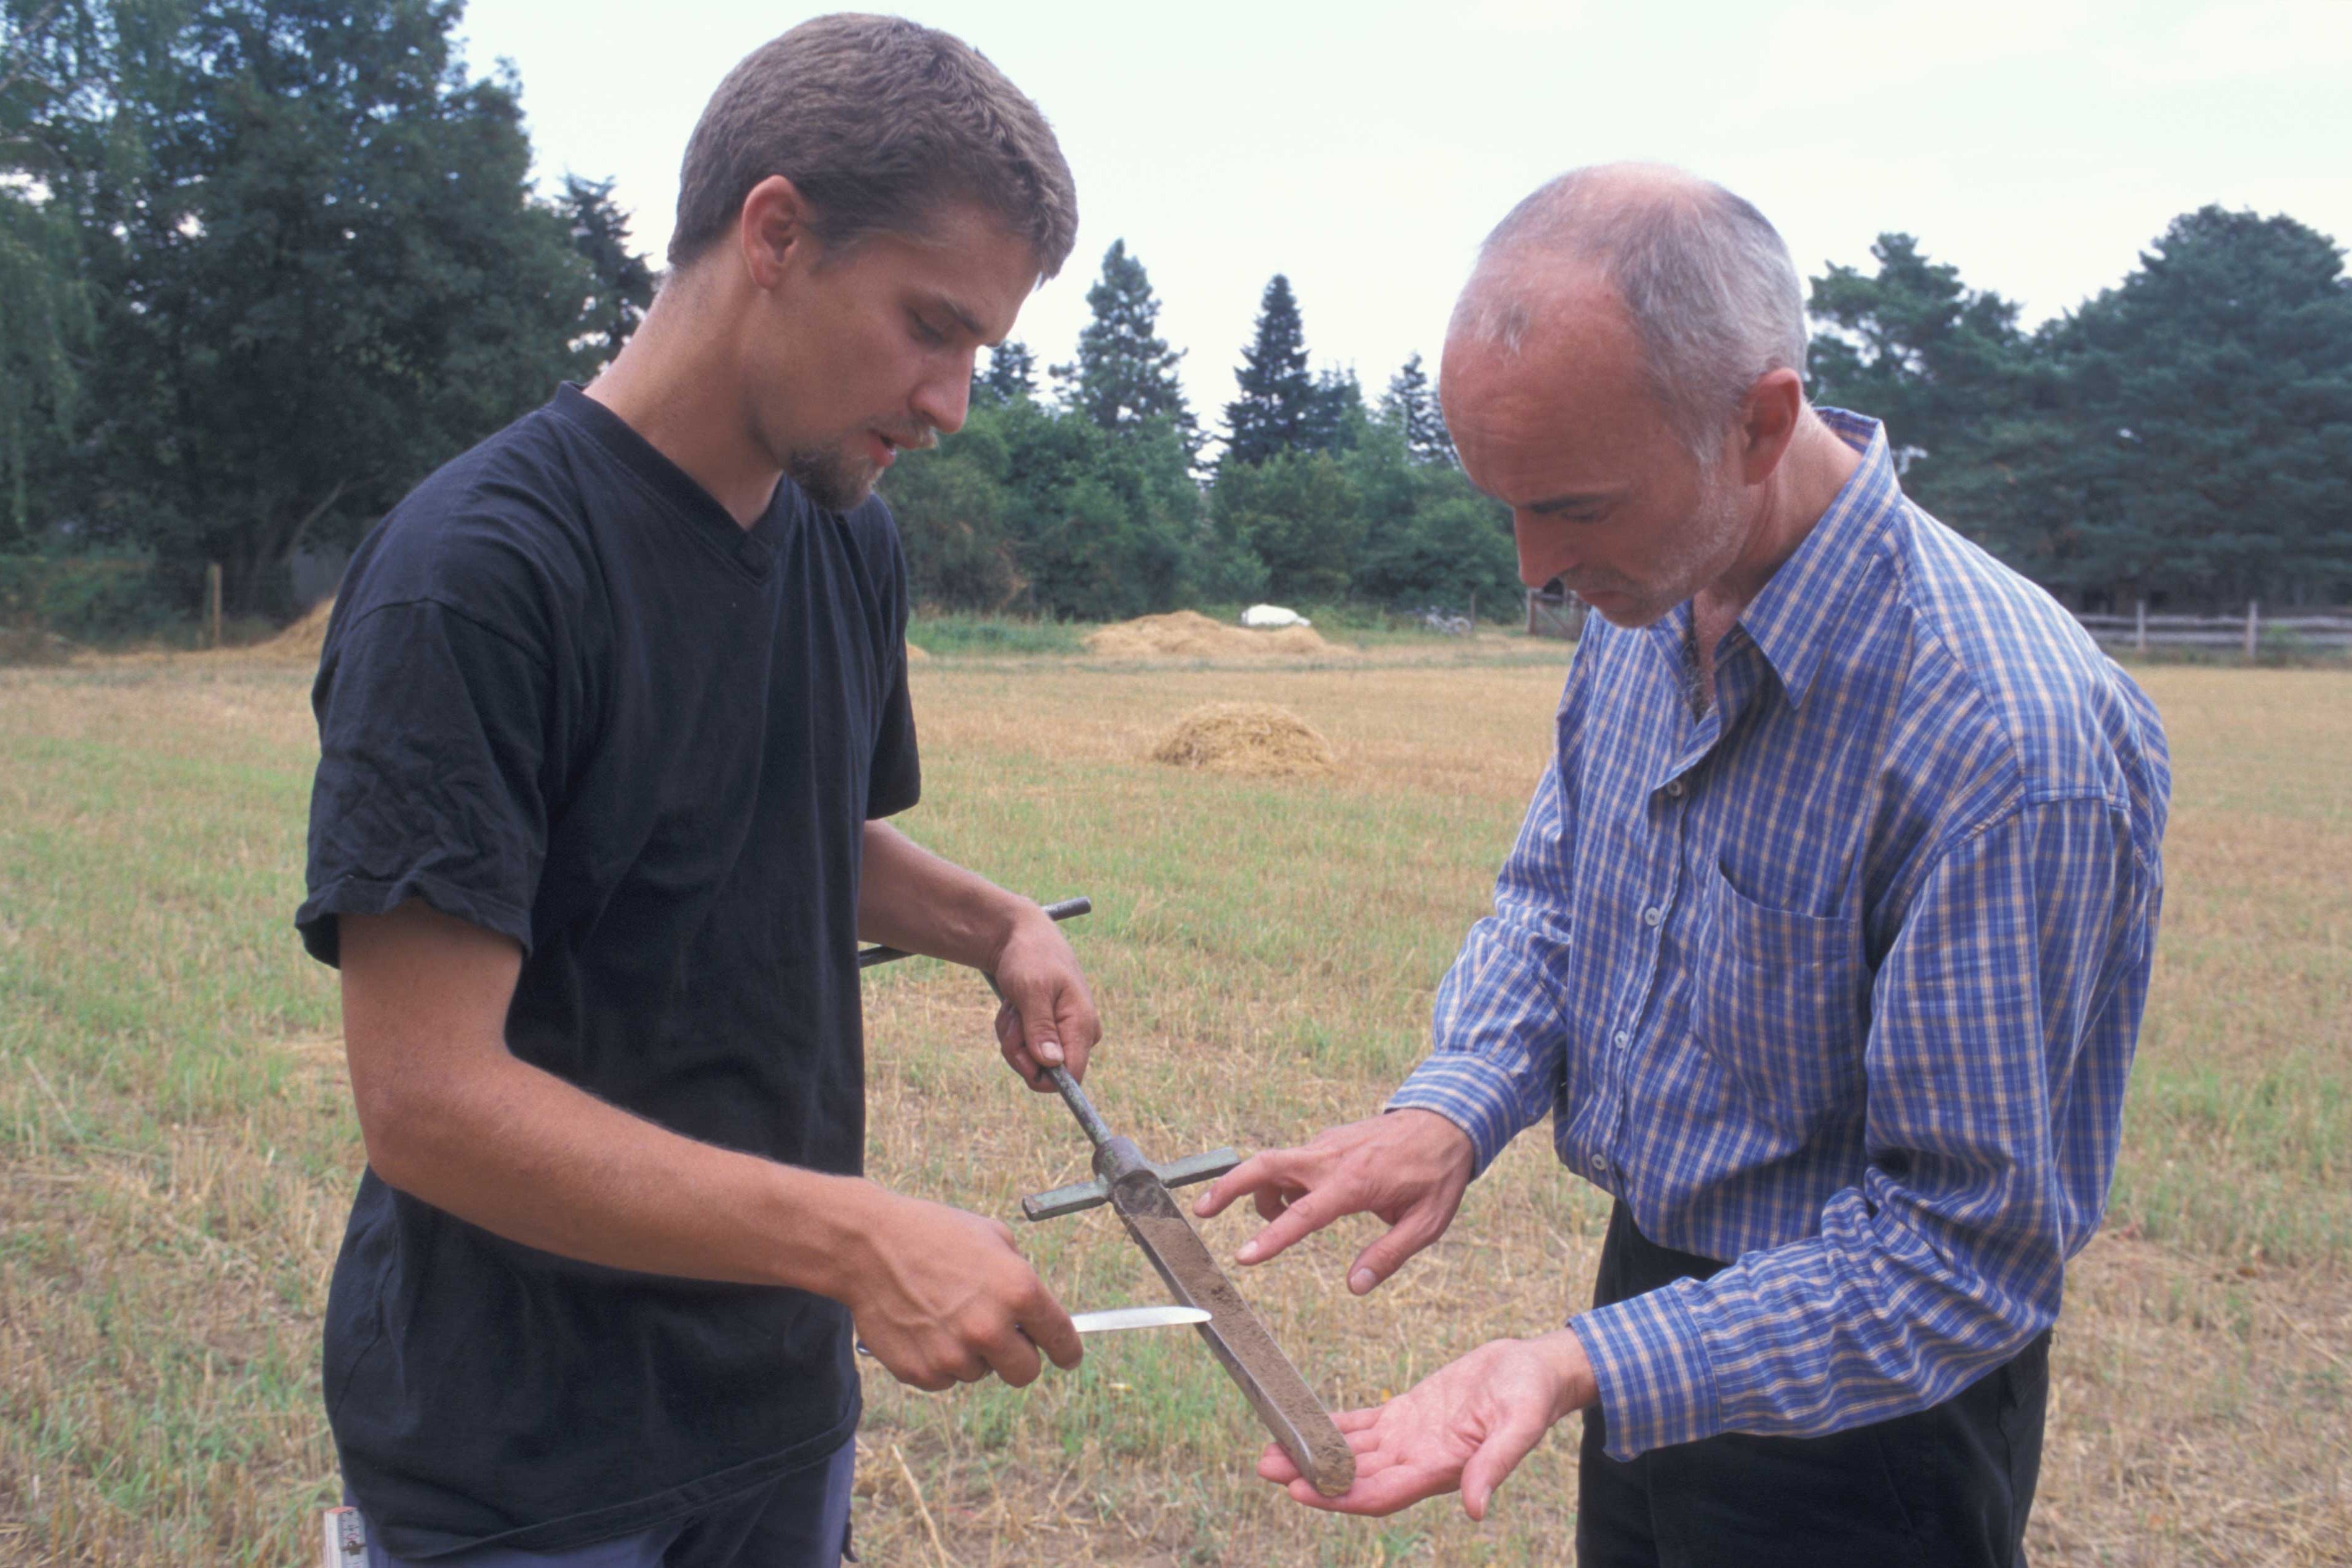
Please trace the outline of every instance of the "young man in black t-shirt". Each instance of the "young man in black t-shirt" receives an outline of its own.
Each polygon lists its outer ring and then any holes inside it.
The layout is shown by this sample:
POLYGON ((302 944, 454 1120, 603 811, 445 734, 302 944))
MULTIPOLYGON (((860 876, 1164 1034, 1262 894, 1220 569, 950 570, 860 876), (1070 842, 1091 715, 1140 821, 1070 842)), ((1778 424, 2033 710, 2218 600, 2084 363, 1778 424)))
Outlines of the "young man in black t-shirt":
POLYGON ((1018 1385, 1080 1356, 1069 1319, 995 1221, 887 1192, 862 1179, 863 1064, 856 948, 861 936, 983 968, 1010 999, 997 1025, 1006 1059, 1036 1088, 1046 1062, 1081 1072, 1099 1024, 1071 950, 1036 906, 929 854, 881 822, 919 794, 905 661, 906 571, 887 510, 870 490, 897 451, 961 426, 975 349, 1003 339, 1026 295, 1067 258, 1076 225, 1069 171, 1035 106, 965 45, 898 19, 837 16, 808 23, 749 56, 713 96, 688 151, 667 283, 613 367, 436 473, 369 537, 345 579, 313 695, 321 733, 302 938, 341 973, 347 1050, 368 1160, 329 1299, 323 1386, 345 1479, 381 1563, 832 1564, 844 1549, 859 1337, 894 1376, 928 1389, 995 1373, 1018 1385))

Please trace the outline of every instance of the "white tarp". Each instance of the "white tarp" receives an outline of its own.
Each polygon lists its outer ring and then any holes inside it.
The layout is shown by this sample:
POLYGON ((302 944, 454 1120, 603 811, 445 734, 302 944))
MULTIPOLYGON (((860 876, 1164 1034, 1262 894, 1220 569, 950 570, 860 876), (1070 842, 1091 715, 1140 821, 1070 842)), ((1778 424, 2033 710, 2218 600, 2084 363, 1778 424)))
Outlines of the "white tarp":
POLYGON ((1292 626, 1307 626, 1312 624, 1307 618, 1286 607, 1265 604, 1251 605, 1241 613, 1240 622, 1245 628, 1270 629, 1292 626))

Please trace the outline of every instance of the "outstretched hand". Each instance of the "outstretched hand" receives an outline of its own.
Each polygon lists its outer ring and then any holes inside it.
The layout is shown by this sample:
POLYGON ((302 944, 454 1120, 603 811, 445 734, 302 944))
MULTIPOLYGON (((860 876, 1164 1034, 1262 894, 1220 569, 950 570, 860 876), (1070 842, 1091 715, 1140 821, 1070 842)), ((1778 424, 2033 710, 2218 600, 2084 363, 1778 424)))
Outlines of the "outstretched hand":
POLYGON ((1360 1252, 1348 1273, 1349 1289, 1364 1296, 1444 1231, 1457 1211, 1472 1173, 1473 1153, 1468 1135, 1446 1118, 1427 1110, 1403 1110, 1328 1130, 1306 1145, 1261 1152, 1219 1179, 1195 1205, 1195 1215, 1209 1218, 1244 1194, 1254 1194, 1258 1213, 1270 1223, 1234 1254, 1244 1266, 1270 1259, 1301 1238, 1345 1215, 1369 1211, 1391 1227, 1360 1252))
POLYGON ((1257 1466, 1261 1478, 1285 1487, 1293 1500, 1312 1509, 1382 1517, 1441 1493, 1460 1489, 1464 1510, 1473 1521, 1486 1518, 1496 1489, 1557 1422, 1597 1397, 1596 1384, 1580 1342, 1570 1329, 1535 1339, 1493 1341, 1441 1369, 1381 1406, 1340 1412, 1333 1418, 1356 1456, 1355 1480, 1348 1491, 1333 1499, 1318 1494, 1280 1447, 1268 1444, 1257 1466))

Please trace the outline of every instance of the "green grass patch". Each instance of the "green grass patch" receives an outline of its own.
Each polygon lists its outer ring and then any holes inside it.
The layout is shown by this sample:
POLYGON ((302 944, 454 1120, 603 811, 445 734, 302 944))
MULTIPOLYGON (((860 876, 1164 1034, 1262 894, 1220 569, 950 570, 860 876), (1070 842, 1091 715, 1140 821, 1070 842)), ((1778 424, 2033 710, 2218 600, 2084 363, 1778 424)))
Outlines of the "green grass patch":
POLYGON ((1081 638, 1094 626, 1081 622, 1003 616, 958 612, 919 615, 909 625, 908 640, 934 656, 977 655, 1006 656, 1070 654, 1081 651, 1081 638))

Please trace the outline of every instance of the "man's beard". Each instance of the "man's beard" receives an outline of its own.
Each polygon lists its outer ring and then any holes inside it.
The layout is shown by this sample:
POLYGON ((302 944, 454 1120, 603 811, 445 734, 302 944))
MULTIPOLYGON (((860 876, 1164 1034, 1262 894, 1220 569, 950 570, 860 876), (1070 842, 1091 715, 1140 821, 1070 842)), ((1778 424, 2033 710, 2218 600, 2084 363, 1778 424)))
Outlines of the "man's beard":
POLYGON ((877 476, 873 466, 836 448, 814 447, 790 452, 783 466, 785 473, 820 509, 845 512, 861 506, 870 495, 877 476))
POLYGON ((1738 559, 1745 524, 1738 486, 1716 484, 1712 474, 1704 474, 1698 506, 1686 521, 1685 530, 1651 572, 1639 581, 1612 575, 1609 581, 1569 579, 1570 588, 1629 601, 1614 612, 1601 612, 1605 619, 1628 627, 1648 626, 1710 584, 1738 559))

